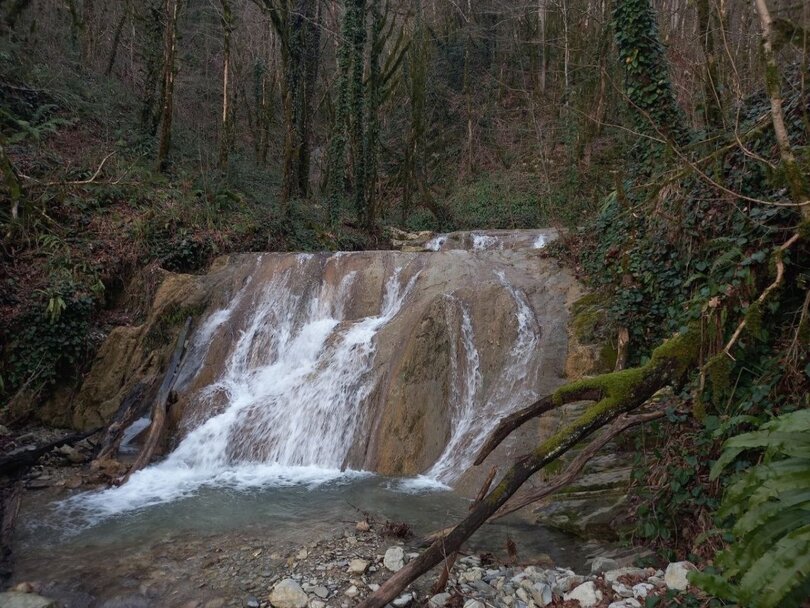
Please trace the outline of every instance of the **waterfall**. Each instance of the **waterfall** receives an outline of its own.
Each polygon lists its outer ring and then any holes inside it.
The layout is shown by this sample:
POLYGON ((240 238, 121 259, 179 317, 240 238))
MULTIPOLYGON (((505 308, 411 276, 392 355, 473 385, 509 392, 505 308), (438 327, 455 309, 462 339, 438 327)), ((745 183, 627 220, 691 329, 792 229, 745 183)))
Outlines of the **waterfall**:
MULTIPOLYGON (((564 351, 565 327, 548 324, 565 312, 561 290, 534 288, 540 257, 528 255, 539 234, 474 234, 453 239, 453 247, 445 251, 446 236, 438 238, 435 253, 368 252, 337 254, 267 254, 243 257, 216 287, 217 300, 198 321, 174 385, 181 407, 172 450, 164 459, 135 473, 123 487, 76 495, 65 506, 104 517, 194 495, 206 488, 256 488, 317 484, 369 475, 379 469, 380 450, 398 450, 422 416, 430 416, 431 444, 415 441, 424 451, 404 462, 421 462, 422 475, 397 486, 406 489, 449 487, 468 469, 478 449, 499 419, 526 405, 558 380, 557 372, 542 363, 564 351)), ((127 433, 126 447, 145 421, 127 433)))

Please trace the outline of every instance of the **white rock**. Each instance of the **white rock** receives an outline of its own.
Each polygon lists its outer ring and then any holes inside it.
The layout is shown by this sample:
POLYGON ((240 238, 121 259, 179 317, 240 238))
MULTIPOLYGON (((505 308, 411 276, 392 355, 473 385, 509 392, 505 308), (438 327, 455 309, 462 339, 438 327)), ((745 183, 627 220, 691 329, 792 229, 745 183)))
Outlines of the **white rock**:
POLYGON ((652 573, 652 569, 646 569, 631 567, 623 567, 604 572, 604 578, 608 583, 612 585, 617 583, 619 578, 626 575, 637 577, 648 577, 652 573))
POLYGON ((537 605, 542 607, 551 603, 553 598, 552 591, 550 585, 540 582, 536 582, 529 590, 534 601, 537 605))
POLYGON ((430 608, 440 608, 444 606, 446 602, 451 596, 449 593, 441 593, 435 595, 431 597, 428 603, 430 608))
POLYGON ((409 605, 413 600, 413 596, 411 593, 407 593, 400 596, 391 602, 392 605, 397 608, 402 608, 409 605))
POLYGON ((380 587, 380 585, 375 583, 370 583, 369 582, 368 587, 372 592, 376 592, 380 587))
POLYGON ((363 574, 369 566, 369 562, 361 559, 352 559, 349 563, 348 573, 363 574))
POLYGON ((328 597, 329 593, 328 589, 322 585, 314 586, 310 591, 319 597, 319 598, 324 599, 328 597))
POLYGON ((627 598, 620 601, 614 602, 609 605, 608 608, 641 608, 641 604, 635 599, 631 598, 627 598))
POLYGON ((630 598, 634 597, 634 593, 632 589, 626 585, 622 583, 616 583, 612 585, 612 587, 615 593, 621 597, 626 598, 630 598))
POLYGON ((384 565, 390 572, 396 572, 405 566, 405 553, 402 547, 398 546, 393 546, 386 551, 383 560, 384 565))
POLYGON ((307 558, 308 557, 308 553, 307 549, 300 549, 296 555, 296 559, 299 560, 303 560, 307 558))
POLYGON ((324 608, 326 607, 326 603, 321 600, 315 599, 309 601, 309 608, 324 608))
POLYGON ((53 600, 32 593, 31 592, 0 592, 0 605, 4 608, 57 608, 58 604, 53 600))
POLYGON ((618 569, 619 565, 615 559, 601 556, 594 559, 591 565, 591 574, 597 574, 618 569))
POLYGON ((524 602, 528 603, 529 601, 529 596, 526 590, 522 587, 521 587, 517 589, 515 594, 518 598, 524 602))
POLYGON ((485 604, 482 602, 478 600, 474 599, 469 599, 464 603, 463 608, 485 608, 485 604))
POLYGON ((594 582, 586 582, 576 587, 569 593, 565 594, 564 599, 567 601, 573 600, 578 601, 582 608, 591 608, 597 605, 602 599, 602 593, 596 586, 594 582))
POLYGON ((351 598, 356 597, 359 593, 359 591, 356 585, 352 585, 344 591, 344 595, 351 598))
POLYGON ((552 585, 552 592, 558 595, 562 595, 570 591, 570 590, 584 582, 584 577, 577 575, 563 575, 556 579, 552 585))
POLYGON ((305 608, 308 603, 308 597, 299 584, 294 579, 284 579, 275 585, 270 595, 270 602, 276 608, 305 608))
POLYGON ((650 591, 652 591, 655 587, 653 584, 641 582, 633 586, 632 590, 634 598, 638 599, 642 599, 646 598, 650 591))
POLYGON ((687 577, 689 572, 697 570, 696 566, 690 562, 686 561, 671 563, 667 566, 664 578, 666 584, 669 589, 681 591, 688 589, 689 585, 687 577))

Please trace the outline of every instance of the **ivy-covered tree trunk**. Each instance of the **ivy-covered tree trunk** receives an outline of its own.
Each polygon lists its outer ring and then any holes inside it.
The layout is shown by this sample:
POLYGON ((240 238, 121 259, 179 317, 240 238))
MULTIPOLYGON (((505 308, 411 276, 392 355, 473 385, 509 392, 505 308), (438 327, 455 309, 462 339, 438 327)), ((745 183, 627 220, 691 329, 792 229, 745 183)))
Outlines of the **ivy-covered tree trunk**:
POLYGON ((366 0, 349 0, 354 6, 355 15, 354 26, 351 39, 352 67, 350 79, 350 147, 352 158, 354 197, 354 204, 357 215, 363 225, 368 225, 365 185, 365 169, 363 165, 365 103, 364 84, 365 50, 367 37, 365 20, 366 0))
POLYGON ((624 70, 624 91, 632 108, 639 130, 655 138, 665 138, 669 145, 682 146, 688 141, 688 133, 682 113, 677 105, 672 89, 664 48, 660 40, 657 22, 650 0, 619 0, 614 3, 614 30, 620 65, 624 70))
POLYGON ((358 17, 353 3, 349 1, 345 6, 341 29, 341 39, 337 49, 337 67, 338 71, 337 88, 337 95, 334 121, 328 154, 327 169, 327 193, 330 219, 334 224, 337 220, 344 200, 346 189, 346 164, 345 160, 348 131, 349 103, 349 82, 352 58, 350 42, 355 26, 355 22, 358 17))
POLYGON ((163 99, 161 115, 161 128, 157 159, 158 168, 162 173, 168 169, 168 161, 171 143, 174 103, 174 92, 176 61, 177 33, 177 23, 181 0, 166 0, 164 16, 164 37, 163 86, 163 99))

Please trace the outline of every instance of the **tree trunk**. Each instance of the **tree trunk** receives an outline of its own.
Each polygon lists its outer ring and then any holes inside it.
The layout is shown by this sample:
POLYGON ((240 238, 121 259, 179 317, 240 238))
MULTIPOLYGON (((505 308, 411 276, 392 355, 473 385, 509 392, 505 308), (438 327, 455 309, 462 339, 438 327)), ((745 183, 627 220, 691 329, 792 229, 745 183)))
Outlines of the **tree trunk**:
POLYGON ((129 479, 131 475, 149 464, 163 436, 169 398, 176 379, 178 369, 185 351, 186 340, 191 326, 192 318, 188 317, 178 336, 176 344, 165 375, 153 405, 151 416, 151 422, 147 437, 137 458, 122 481, 123 484, 129 479))
POLYGON ((175 65, 177 38, 177 21, 181 0, 165 0, 165 15, 163 81, 163 99, 161 115, 161 125, 157 161, 159 171, 164 172, 168 170, 171 145, 173 113, 174 85, 175 81, 175 65))
POLYGON ((774 48, 774 35, 773 24, 766 0, 755 0, 756 7, 761 26, 762 44, 765 66, 766 87, 770 99, 772 123, 792 201, 796 204, 801 206, 802 217, 806 220, 810 220, 810 202, 804 177, 794 155, 785 123, 781 93, 781 77, 776 60, 774 48))
POLYGON ((221 171, 226 169, 229 155, 231 130, 231 110, 229 106, 230 94, 230 85, 231 37, 233 29, 233 14, 229 0, 220 0, 222 12, 221 21, 223 32, 223 61, 222 84, 222 113, 221 118, 218 166, 221 171))
POLYGON ((700 334, 698 328, 692 327, 686 332, 669 339, 655 350, 649 362, 642 367, 615 372, 565 385, 556 391, 551 399, 554 405, 559 406, 578 401, 599 391, 599 400, 569 425, 563 428, 510 468, 497 486, 448 534, 434 541, 429 548, 386 581, 380 588, 360 604, 358 608, 381 608, 397 597, 406 586, 456 551, 488 519, 497 512, 528 478, 548 464, 556 460, 578 443, 622 415, 639 407, 661 388, 670 384, 681 385, 698 359, 700 350, 700 334))

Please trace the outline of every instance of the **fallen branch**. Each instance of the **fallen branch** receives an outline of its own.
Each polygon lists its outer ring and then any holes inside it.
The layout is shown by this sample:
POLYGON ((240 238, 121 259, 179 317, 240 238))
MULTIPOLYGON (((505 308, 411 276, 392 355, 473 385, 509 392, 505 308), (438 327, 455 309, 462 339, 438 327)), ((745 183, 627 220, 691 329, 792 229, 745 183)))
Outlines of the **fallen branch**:
POLYGON ((170 394, 177 376, 177 372, 185 350, 186 340, 191 326, 192 318, 188 317, 177 339, 176 345, 165 376, 153 405, 151 422, 148 434, 143 446, 131 468, 120 483, 125 483, 132 474, 149 464, 163 434, 167 412, 167 406, 170 394))
MULTIPOLYGON (((555 402, 554 395, 549 395, 537 401, 529 406, 502 419, 487 440, 479 452, 473 464, 481 465, 486 458, 506 437, 531 419, 538 417, 562 405, 555 402)), ((578 401, 594 401, 600 398, 600 394, 598 390, 587 388, 569 398, 565 403, 572 403, 578 401)))
POLYGON ((599 400, 568 425, 543 442, 529 455, 514 464, 495 487, 469 514, 445 536, 437 539, 418 557, 394 574, 375 592, 359 604, 359 608, 382 608, 398 596, 406 586, 441 562, 448 555, 459 550, 462 544, 485 522, 503 506, 532 475, 564 454, 578 443, 622 415, 639 407, 664 386, 682 384, 698 359, 700 339, 699 330, 693 326, 684 333, 670 338, 655 350, 649 362, 641 367, 614 372, 564 385, 554 393, 551 400, 555 407, 580 400, 583 394, 599 394, 599 400))
POLYGON ((71 445, 80 441, 102 430, 98 428, 92 430, 69 434, 60 438, 41 445, 28 445, 15 450, 3 456, 0 460, 0 476, 10 476, 15 475, 22 470, 29 468, 37 464, 40 458, 54 449, 67 445, 71 445))
POLYGON ((534 490, 518 495, 511 499, 496 512, 489 520, 493 521, 502 518, 530 504, 538 502, 554 494, 572 483, 579 475, 587 463, 607 444, 629 428, 661 418, 666 414, 662 408, 654 411, 633 416, 623 415, 614 421, 612 425, 584 448, 562 473, 554 477, 552 482, 534 490))

